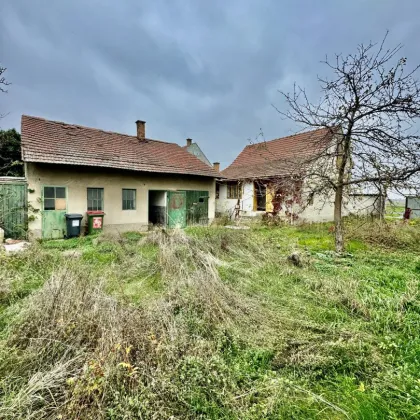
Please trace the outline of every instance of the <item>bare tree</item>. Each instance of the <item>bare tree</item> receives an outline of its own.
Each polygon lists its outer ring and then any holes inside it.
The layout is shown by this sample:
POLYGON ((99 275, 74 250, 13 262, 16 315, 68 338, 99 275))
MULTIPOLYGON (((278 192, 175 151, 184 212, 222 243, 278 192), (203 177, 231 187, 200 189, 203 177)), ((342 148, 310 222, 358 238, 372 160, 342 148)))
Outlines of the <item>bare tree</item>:
MULTIPOLYGON (((10 84, 6 79, 4 75, 5 71, 6 73, 7 68, 3 67, 0 64, 0 93, 7 93, 7 86, 11 85, 10 84)), ((5 115, 1 114, 0 113, 0 118, 1 118, 5 115)))
POLYGON ((5 71, 6 73, 7 68, 3 67, 0 64, 0 92, 6 93, 7 92, 6 87, 11 84, 8 82, 4 76, 5 71))
POLYGON ((418 189, 420 168, 420 138, 416 129, 416 124, 420 115, 420 84, 415 77, 419 69, 419 65, 408 70, 407 59, 400 56, 402 46, 398 45, 390 50, 385 47, 388 33, 380 44, 369 43, 359 45, 355 53, 347 56, 338 55, 332 60, 327 59, 323 62, 333 73, 332 79, 318 78, 323 96, 318 103, 311 102, 305 90, 295 85, 292 93, 281 92, 290 108, 285 112, 278 110, 282 115, 308 128, 326 128, 329 132, 324 139, 310 145, 310 152, 300 160, 300 173, 304 164, 305 177, 314 179, 312 193, 325 194, 328 190, 334 193, 335 244, 337 252, 344 251, 344 230, 342 221, 343 205, 343 196, 351 189, 363 190, 377 188, 381 191, 406 191, 410 189, 418 189))

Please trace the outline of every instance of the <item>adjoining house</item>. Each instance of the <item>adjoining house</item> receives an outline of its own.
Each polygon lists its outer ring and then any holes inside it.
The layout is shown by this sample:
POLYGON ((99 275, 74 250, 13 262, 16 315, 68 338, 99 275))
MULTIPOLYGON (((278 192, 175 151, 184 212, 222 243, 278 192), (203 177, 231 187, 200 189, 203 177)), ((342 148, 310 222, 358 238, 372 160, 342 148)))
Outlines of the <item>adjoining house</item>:
MULTIPOLYGON (((264 214, 274 214, 289 218, 293 221, 297 219, 313 222, 332 221, 334 214, 334 196, 332 191, 328 194, 308 194, 308 183, 314 181, 300 178, 296 171, 298 160, 304 161, 312 155, 316 156, 316 152, 319 145, 328 145, 337 133, 337 129, 333 130, 325 128, 254 144, 248 145, 244 148, 231 165, 220 172, 225 179, 218 181, 216 188, 216 212, 234 217, 242 216, 247 217, 253 217, 264 214)), ((346 207, 343 214, 377 214, 382 205, 376 206, 378 195, 354 194, 345 196, 346 207)), ((320 164, 331 166, 331 171, 336 169, 336 160, 320 164)), ((311 191, 317 190, 312 186, 311 191)))
POLYGON ((197 143, 192 141, 191 137, 186 139, 186 145, 182 147, 189 152, 191 154, 195 156, 203 162, 209 166, 213 166, 207 158, 197 143))
POLYGON ((21 120, 22 156, 25 166, 25 175, 28 186, 28 203, 30 207, 29 231, 32 236, 46 238, 61 238, 66 232, 65 213, 80 213, 85 215, 87 211, 104 211, 104 230, 114 229, 119 231, 136 230, 146 230, 150 223, 172 227, 198 223, 207 225, 215 216, 215 179, 221 176, 215 169, 202 161, 177 144, 146 138, 145 121, 136 121, 137 136, 127 135, 24 115, 21 120))

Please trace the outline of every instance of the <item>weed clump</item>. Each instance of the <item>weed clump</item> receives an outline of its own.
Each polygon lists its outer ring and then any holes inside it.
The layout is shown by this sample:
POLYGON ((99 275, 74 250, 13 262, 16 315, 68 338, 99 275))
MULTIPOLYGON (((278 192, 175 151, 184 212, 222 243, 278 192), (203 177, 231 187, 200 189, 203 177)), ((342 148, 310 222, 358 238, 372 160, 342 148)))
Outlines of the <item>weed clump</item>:
POLYGON ((383 221, 379 220, 375 221, 354 221, 348 225, 348 240, 360 240, 368 244, 390 249, 399 249, 418 250, 420 242, 420 226, 418 225, 408 223, 391 221, 383 221))

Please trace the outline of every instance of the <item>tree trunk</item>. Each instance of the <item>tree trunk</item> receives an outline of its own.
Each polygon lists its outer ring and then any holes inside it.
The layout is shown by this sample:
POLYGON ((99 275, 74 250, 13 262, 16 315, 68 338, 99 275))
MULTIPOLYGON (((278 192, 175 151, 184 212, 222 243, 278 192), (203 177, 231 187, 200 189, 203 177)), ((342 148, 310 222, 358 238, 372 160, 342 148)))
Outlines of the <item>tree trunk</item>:
POLYGON ((337 253, 342 253, 344 250, 344 236, 342 220, 342 212, 343 190, 343 186, 338 186, 335 192, 334 211, 335 233, 335 248, 337 253))

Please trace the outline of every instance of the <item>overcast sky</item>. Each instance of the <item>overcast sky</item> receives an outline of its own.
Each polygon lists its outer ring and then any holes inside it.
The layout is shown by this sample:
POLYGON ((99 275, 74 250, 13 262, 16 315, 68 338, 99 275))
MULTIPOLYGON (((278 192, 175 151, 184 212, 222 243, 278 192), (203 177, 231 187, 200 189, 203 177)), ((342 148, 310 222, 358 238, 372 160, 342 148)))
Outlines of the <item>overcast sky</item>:
POLYGON ((211 161, 220 161, 223 167, 227 166, 250 140, 255 140, 261 128, 266 140, 294 133, 300 128, 280 117, 271 104, 283 108, 284 104, 277 90, 291 90, 295 81, 304 86, 317 98, 317 74, 328 75, 328 70, 319 62, 328 54, 353 52, 358 43, 381 40, 386 30, 390 30, 389 44, 404 43, 404 53, 411 62, 420 63, 420 0, 272 0, 59 0, 0 0, 0 64, 8 68, 6 75, 11 84, 7 95, 0 94, 0 113, 9 113, 0 123, 1 128, 20 128, 21 113, 135 135, 135 119, 146 120, 147 137, 184 144, 186 137, 196 140, 211 161))

